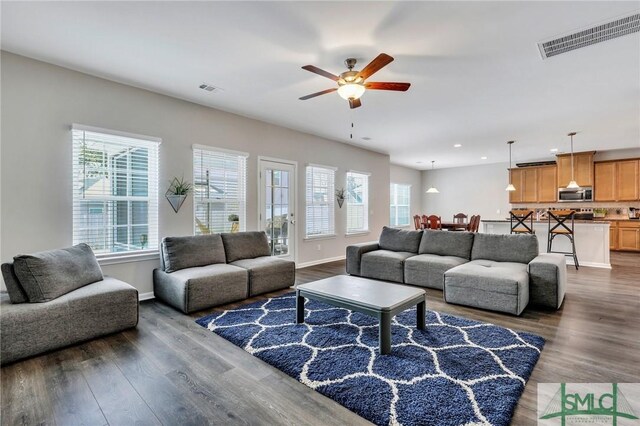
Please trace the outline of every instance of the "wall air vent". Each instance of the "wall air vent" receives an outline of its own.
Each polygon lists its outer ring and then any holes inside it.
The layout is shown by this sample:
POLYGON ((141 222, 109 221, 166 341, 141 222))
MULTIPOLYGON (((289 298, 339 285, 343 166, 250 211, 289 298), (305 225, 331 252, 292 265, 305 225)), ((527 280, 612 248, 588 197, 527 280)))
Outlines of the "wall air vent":
POLYGON ((203 84, 199 85, 199 88, 208 92, 216 92, 214 93, 220 92, 223 90, 219 88, 212 85, 210 85, 206 83, 201 83, 203 84))
POLYGON ((636 13, 622 17, 559 37, 547 41, 539 42, 538 47, 543 60, 544 59, 601 42, 619 37, 640 31, 640 13, 636 13))

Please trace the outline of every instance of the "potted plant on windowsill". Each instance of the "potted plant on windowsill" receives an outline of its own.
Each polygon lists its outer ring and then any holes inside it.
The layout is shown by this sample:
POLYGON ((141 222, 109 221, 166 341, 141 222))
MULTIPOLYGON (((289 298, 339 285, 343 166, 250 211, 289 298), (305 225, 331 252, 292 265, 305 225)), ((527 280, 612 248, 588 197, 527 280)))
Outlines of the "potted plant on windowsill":
POLYGON ((335 192, 336 199, 339 206, 339 208, 341 208, 343 204, 345 199, 346 191, 344 188, 339 188, 341 189, 336 189, 335 192))
POLYGON ((231 222, 231 232, 238 232, 239 230, 239 216, 236 214, 230 214, 228 217, 228 221, 231 222))
POLYGON ((192 188, 192 184, 184 180, 184 178, 180 178, 174 177, 170 182, 169 188, 165 194, 165 196, 176 213, 177 213, 187 197, 192 188))

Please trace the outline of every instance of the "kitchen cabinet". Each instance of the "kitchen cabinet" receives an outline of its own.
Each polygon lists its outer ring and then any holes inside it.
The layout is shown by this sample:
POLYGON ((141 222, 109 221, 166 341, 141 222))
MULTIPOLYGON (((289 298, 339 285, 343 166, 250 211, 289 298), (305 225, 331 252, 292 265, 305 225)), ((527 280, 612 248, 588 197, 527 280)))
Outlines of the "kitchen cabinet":
POLYGON ((616 187, 618 191, 617 198, 620 201, 631 201, 640 199, 639 189, 639 181, 638 177, 639 173, 639 160, 625 160, 616 162, 616 187))
POLYGON ((626 160, 622 160, 599 162, 595 163, 594 170, 595 177, 594 196, 595 201, 635 201, 640 200, 640 160, 636 159, 630 159, 626 160))
POLYGON ((510 192, 509 197, 510 203, 531 203, 556 202, 557 198, 557 192, 556 165, 549 166, 536 166, 510 169, 511 181, 517 190, 510 192))
POLYGON ((557 202, 557 168, 554 164, 553 166, 546 166, 538 167, 537 184, 538 189, 537 192, 537 202, 557 202))
MULTIPOLYGON (((594 184, 594 164, 593 160, 595 151, 574 153, 574 177, 578 185, 582 187, 592 187, 594 184)), ((572 179, 571 165, 571 154, 561 154, 557 156, 557 187, 566 187, 572 179)))
POLYGON ((609 230, 610 240, 610 250, 616 250, 618 249, 618 245, 617 241, 618 237, 618 229, 617 222, 611 222, 609 230))
POLYGON ((628 251, 640 252, 640 222, 633 220, 625 220, 621 221, 616 221, 611 223, 610 228, 610 242, 611 250, 628 251))

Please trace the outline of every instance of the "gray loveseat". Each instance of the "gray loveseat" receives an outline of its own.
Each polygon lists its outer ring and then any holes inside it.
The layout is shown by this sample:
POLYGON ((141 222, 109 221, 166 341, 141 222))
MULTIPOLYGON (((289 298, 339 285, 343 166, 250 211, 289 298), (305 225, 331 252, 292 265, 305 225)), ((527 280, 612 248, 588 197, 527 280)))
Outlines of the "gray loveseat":
POLYGON ((266 234, 262 232, 239 232, 193 236, 164 238, 161 245, 161 268, 154 270, 154 293, 156 298, 186 313, 192 312, 244 299, 248 297, 293 286, 295 282, 295 262, 271 256, 266 234))
POLYGON ((104 277, 90 247, 85 244, 80 244, 74 247, 26 255, 16 256, 13 263, 2 264, 2 273, 9 294, 2 294, 0 314, 1 352, 0 356, 2 365, 24 358, 136 326, 138 322, 138 291, 129 284, 110 277, 104 277))
POLYGON ((520 315, 529 302, 542 306, 557 309, 562 305, 566 286, 566 261, 564 256, 559 254, 538 254, 538 241, 535 235, 499 235, 427 230, 423 231, 408 231, 384 227, 378 242, 359 244, 347 247, 347 273, 365 277, 444 290, 445 302, 505 312, 520 315))

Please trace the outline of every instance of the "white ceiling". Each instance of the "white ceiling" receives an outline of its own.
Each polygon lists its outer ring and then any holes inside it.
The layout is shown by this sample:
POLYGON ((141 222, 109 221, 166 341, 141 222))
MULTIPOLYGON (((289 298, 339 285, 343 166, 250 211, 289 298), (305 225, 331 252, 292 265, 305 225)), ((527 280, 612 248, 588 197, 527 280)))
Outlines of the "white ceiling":
POLYGON ((507 140, 515 138, 514 161, 551 159, 550 148, 568 151, 569 141, 565 133, 576 129, 576 151, 640 147, 640 34, 633 34, 541 61, 536 42, 631 12, 639 7, 637 2, 156 2, 2 2, 2 49, 139 87, 389 154, 393 163, 424 170, 435 159, 437 168, 507 161, 507 140), (354 56, 361 67, 382 51, 396 59, 369 81, 405 81, 413 84, 407 93, 371 91, 362 96, 363 107, 354 111, 335 93, 302 102, 298 97, 334 86, 332 81, 300 69, 309 63, 334 73, 344 72, 343 59, 354 56), (222 93, 209 93, 197 88, 204 82, 223 88, 222 93), (354 140, 349 139, 351 119, 355 123, 354 140))

